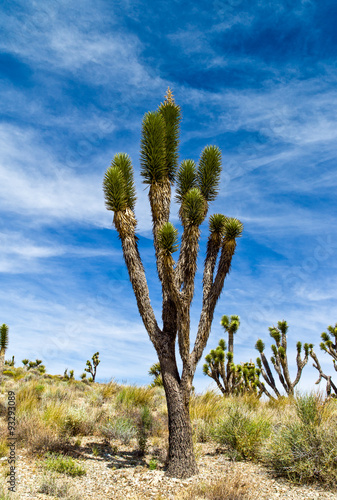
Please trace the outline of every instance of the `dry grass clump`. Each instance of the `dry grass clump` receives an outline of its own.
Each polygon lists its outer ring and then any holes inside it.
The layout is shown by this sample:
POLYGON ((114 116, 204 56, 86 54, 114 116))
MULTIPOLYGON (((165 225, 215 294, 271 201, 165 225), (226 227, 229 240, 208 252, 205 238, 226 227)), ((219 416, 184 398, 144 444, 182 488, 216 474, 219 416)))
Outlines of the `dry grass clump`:
POLYGON ((257 500, 260 498, 261 488, 257 490, 253 490, 249 478, 245 477, 238 471, 232 468, 228 468, 223 477, 215 482, 205 482, 199 483, 190 487, 179 496, 178 495, 177 500, 257 500))
POLYGON ((42 478, 38 487, 37 492, 40 493, 58 498, 65 498, 68 500, 81 500, 82 496, 75 491, 72 486, 70 482, 65 481, 63 477, 61 478, 55 474, 50 474, 46 473, 42 478))
POLYGON ((138 387, 134 385, 125 385, 127 386, 122 386, 115 399, 116 405, 121 405, 128 409, 136 407, 142 407, 146 406, 151 407, 153 402, 153 399, 155 392, 153 388, 146 386, 142 386, 138 387))
POLYGON ((41 419, 37 413, 32 414, 22 414, 17 424, 16 432, 17 442, 31 453, 40 453, 48 451, 58 451, 67 450, 69 443, 68 436, 60 434, 57 429, 53 429, 50 425, 48 425, 41 419))

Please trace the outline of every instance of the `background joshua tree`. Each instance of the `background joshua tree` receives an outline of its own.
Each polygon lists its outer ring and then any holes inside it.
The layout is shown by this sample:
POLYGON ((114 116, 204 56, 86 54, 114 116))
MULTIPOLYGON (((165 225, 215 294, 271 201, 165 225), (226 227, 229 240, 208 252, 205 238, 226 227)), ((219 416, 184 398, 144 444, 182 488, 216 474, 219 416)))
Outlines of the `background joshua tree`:
MULTIPOLYGON (((297 368, 297 372, 294 382, 291 381, 287 356, 287 334, 288 326, 286 321, 279 321, 277 327, 269 327, 270 336, 274 339, 275 343, 271 347, 273 355, 270 359, 271 362, 287 395, 291 396, 294 395, 294 389, 300 379, 304 366, 308 363, 309 350, 313 347, 312 344, 304 343, 304 351, 305 355, 303 361, 301 357, 302 346, 301 342, 297 342, 297 354, 296 358, 297 368)), ((263 377, 267 383, 273 390, 277 397, 280 399, 281 395, 277 387, 269 364, 264 353, 265 345, 260 338, 256 343, 255 347, 259 352, 261 356, 257 358, 256 362, 261 371, 263 377)), ((272 398, 272 395, 264 388, 267 395, 272 398)))
POLYGON ((5 361, 5 365, 12 367, 16 366, 15 365, 15 358, 13 354, 11 361, 10 359, 6 360, 5 361))
POLYGON ((201 225, 207 214, 210 202, 217 197, 221 168, 221 152, 216 146, 208 146, 202 151, 198 166, 192 159, 182 161, 178 170, 179 123, 182 116, 169 88, 164 101, 155 112, 146 112, 142 125, 141 150, 141 173, 144 183, 149 186, 149 200, 151 209, 154 244, 158 275, 162 285, 162 327, 158 325, 150 302, 148 286, 138 247, 135 231, 137 222, 134 211, 136 198, 132 164, 129 156, 123 153, 116 154, 105 175, 103 185, 107 209, 114 212, 114 224, 121 240, 124 257, 143 323, 156 350, 160 364, 168 409, 169 433, 168 476, 187 477, 197 473, 197 467, 193 451, 192 432, 189 414, 189 403, 194 374, 208 339, 215 307, 223 287, 224 280, 229 271, 236 246, 236 239, 241 235, 243 227, 240 221, 217 214, 210 217, 207 250, 203 278, 203 294, 202 309, 194 347, 190 346, 190 308, 193 297, 201 225), (176 180, 176 200, 179 204, 179 215, 183 229, 179 256, 175 264, 172 254, 178 250, 178 231, 169 221, 171 198, 171 187, 176 180), (178 338, 179 353, 182 360, 182 373, 178 371, 175 348, 178 338))
POLYGON ((89 379, 89 381, 95 382, 96 373, 98 364, 100 363, 99 356, 99 352, 96 352, 92 357, 92 364, 89 359, 88 361, 87 359, 85 371, 91 374, 92 378, 92 380, 89 379))
POLYGON ((9 328, 6 324, 2 324, 0 328, 0 382, 2 381, 4 368, 5 358, 5 353, 8 346, 8 334, 9 328))
POLYGON ((216 383, 221 392, 225 395, 233 394, 237 395, 245 393, 255 393, 260 397, 263 390, 257 391, 260 386, 259 381, 260 370, 251 362, 237 365, 234 362, 234 335, 238 329, 240 324, 239 316, 233 315, 230 318, 224 314, 220 323, 228 333, 228 342, 229 346, 227 356, 225 352, 227 348, 226 343, 224 339, 220 339, 218 347, 211 350, 209 354, 205 357, 206 362, 203 366, 203 373, 213 379, 216 383), (227 357, 227 363, 224 362, 227 357))
POLYGON ((153 376, 154 378, 153 382, 151 383, 151 387, 163 387, 163 382, 162 378, 161 371, 160 363, 154 363, 150 368, 149 372, 148 372, 150 376, 153 376))
MULTIPOLYGON (((333 359, 333 365, 335 370, 337 371, 337 322, 334 327, 331 325, 327 327, 328 332, 324 332, 320 335, 323 341, 320 345, 321 350, 322 350, 329 354, 333 359), (333 339, 334 337, 334 343, 332 339, 333 339)), ((331 376, 324 374, 316 354, 311 347, 310 356, 313 358, 314 362, 313 366, 319 371, 319 378, 316 382, 316 384, 319 384, 323 378, 327 381, 326 390, 329 397, 331 393, 331 388, 337 397, 337 388, 331 379, 331 376)))

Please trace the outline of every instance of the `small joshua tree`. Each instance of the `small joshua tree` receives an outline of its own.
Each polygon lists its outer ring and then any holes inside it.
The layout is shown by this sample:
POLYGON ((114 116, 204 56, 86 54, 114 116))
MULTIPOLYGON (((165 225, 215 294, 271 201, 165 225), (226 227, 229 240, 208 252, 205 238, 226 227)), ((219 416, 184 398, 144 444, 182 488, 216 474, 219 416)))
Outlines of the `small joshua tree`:
POLYGON ((15 358, 13 354, 11 361, 10 359, 9 361, 9 359, 5 361, 5 365, 12 367, 14 367, 15 363, 14 359, 15 361, 15 358))
POLYGON ((206 362, 203 366, 203 373, 213 379, 216 383, 221 392, 225 395, 241 395, 245 393, 255 393, 259 398, 262 394, 262 389, 257 394, 257 389, 260 388, 259 380, 260 370, 251 362, 247 362, 243 364, 235 365, 233 361, 233 353, 229 351, 225 355, 226 347, 226 342, 222 339, 221 339, 218 346, 215 350, 211 350, 209 354, 205 358, 206 362), (227 358, 227 363, 225 366, 225 358, 227 358))
POLYGON ((151 383, 151 387, 163 387, 163 382, 161 374, 161 369, 159 361, 158 363, 154 363, 150 368, 149 372, 148 372, 150 376, 153 376, 154 378, 153 382, 151 383))
POLYGON ((6 324, 2 324, 0 328, 0 382, 2 381, 5 359, 5 353, 8 346, 8 334, 9 328, 6 324))
MULTIPOLYGON (((309 350, 313 347, 312 344, 304 343, 304 351, 305 355, 302 361, 301 356, 302 346, 301 342, 297 342, 297 354, 296 358, 297 368, 297 372, 294 382, 291 381, 287 356, 287 334, 288 326, 286 321, 279 321, 277 327, 269 327, 270 336, 274 339, 275 343, 271 347, 273 354, 270 360, 287 395, 290 396, 294 396, 294 389, 300 379, 304 366, 308 363, 309 350)), ((267 383, 272 389, 279 399, 281 395, 277 387, 269 364, 264 353, 265 345, 260 338, 256 343, 255 347, 259 352, 261 357, 257 358, 256 362, 261 371, 263 377, 267 383)), ((272 397, 266 388, 265 389, 265 393, 270 397, 272 397)))
MULTIPOLYGON (((321 350, 327 353, 332 357, 334 369, 337 371, 337 322, 334 327, 331 325, 327 327, 328 332, 324 332, 320 335, 323 341, 320 345, 321 350)), ((331 379, 331 376, 325 374, 323 371, 316 355, 311 347, 310 355, 314 361, 313 365, 319 372, 319 378, 316 382, 316 384, 319 384, 323 378, 327 381, 326 390, 329 397, 331 394, 331 388, 337 397, 337 388, 331 379)))
POLYGON ((193 298, 200 238, 200 228, 206 217, 210 202, 215 200, 219 190, 221 167, 221 152, 218 147, 211 145, 204 147, 198 165, 191 159, 184 160, 178 166, 179 127, 181 116, 180 108, 175 102, 172 92, 168 89, 164 102, 160 104, 157 110, 145 114, 142 126, 140 160, 142 181, 149 186, 149 196, 152 218, 153 239, 158 276, 162 286, 162 325, 158 324, 150 300, 148 285, 138 246, 136 231, 137 220, 135 214, 136 191, 133 176, 133 169, 130 157, 124 153, 116 154, 104 177, 103 187, 107 209, 114 212, 113 221, 120 238, 125 261, 142 320, 156 351, 160 363, 168 410, 169 444, 167 475, 181 478, 190 477, 198 472, 193 449, 192 429, 189 412, 189 405, 194 374, 208 339, 215 307, 222 291, 225 279, 229 272, 236 247, 236 241, 241 235, 244 226, 239 220, 220 214, 211 215, 209 222, 209 233, 203 277, 203 291, 202 308, 194 346, 190 343, 190 309, 193 298), (173 255, 178 249, 178 231, 170 221, 171 189, 175 182, 182 232, 179 257, 174 262, 173 255), (182 369, 179 373, 176 355, 176 344, 182 361, 182 369))
POLYGON ((98 364, 100 363, 99 356, 99 352, 96 352, 92 357, 92 364, 89 359, 88 361, 87 359, 85 371, 91 374, 92 382, 95 382, 96 373, 98 364))

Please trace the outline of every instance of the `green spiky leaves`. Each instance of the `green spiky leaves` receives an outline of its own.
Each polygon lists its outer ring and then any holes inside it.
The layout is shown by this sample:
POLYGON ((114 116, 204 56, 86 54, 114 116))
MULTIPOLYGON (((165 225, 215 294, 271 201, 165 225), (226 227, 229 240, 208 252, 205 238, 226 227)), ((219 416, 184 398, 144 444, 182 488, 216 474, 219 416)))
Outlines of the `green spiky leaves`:
POLYGON ((226 315, 223 315, 221 320, 220 323, 224 328, 227 332, 236 333, 240 325, 240 319, 238 315, 231 315, 230 319, 227 315, 226 315))
POLYGON ((178 230, 174 227, 172 223, 168 222, 161 227, 158 233, 158 242, 159 248, 163 251, 165 255, 169 256, 173 253, 178 250, 178 230))
POLYGON ((227 218, 225 222, 225 240, 230 241, 230 240, 234 240, 239 237, 241 237, 243 229, 243 225, 238 219, 234 218, 227 218))
POLYGON ((255 345, 255 348, 259 351, 257 352, 263 353, 264 349, 265 349, 265 345, 263 341, 261 340, 263 339, 258 339, 255 345))
POLYGON ((146 184, 160 183, 167 177, 166 156, 165 141, 166 143, 166 136, 165 119, 159 111, 157 112, 149 112, 145 114, 142 125, 141 148, 140 162, 141 164, 141 174, 144 179, 143 182, 146 184))
POLYGON ((107 209, 116 212, 125 210, 128 206, 132 211, 134 209, 136 198, 136 194, 133 176, 133 170, 130 157, 126 154, 122 153, 118 153, 114 157, 110 166, 107 170, 103 182, 103 189, 105 197, 105 201, 107 209))
POLYGON ((182 162, 177 175, 177 179, 176 200, 177 202, 182 203, 185 195, 191 189, 197 187, 197 177, 196 166, 194 161, 189 159, 182 162))
POLYGON ((169 89, 165 101, 159 107, 159 112, 164 119, 165 125, 165 166, 168 177, 171 182, 174 182, 176 171, 178 167, 178 158, 179 136, 179 126, 181 118, 181 114, 180 107, 175 103, 172 92, 169 89))
POLYGON ((227 217, 222 214, 215 214, 211 216, 210 215, 209 224, 209 229, 211 234, 215 234, 221 236, 225 235, 226 227, 227 217))
POLYGON ((203 222, 205 215, 205 201, 203 196, 201 192, 198 188, 192 188, 185 194, 181 208, 182 220, 185 225, 190 225, 199 226, 203 222))
POLYGON ((221 152, 219 148, 215 146, 206 146, 203 151, 200 158, 197 174, 197 184, 202 194, 207 202, 214 201, 218 193, 221 169, 221 152))
POLYGON ((2 324, 2 325, 0 328, 0 348, 3 349, 7 349, 8 345, 8 334, 9 328, 6 324, 2 324))
POLYGON ((280 332, 277 328, 273 327, 269 327, 270 336, 274 339, 277 344, 279 344, 281 339, 281 334, 280 332))

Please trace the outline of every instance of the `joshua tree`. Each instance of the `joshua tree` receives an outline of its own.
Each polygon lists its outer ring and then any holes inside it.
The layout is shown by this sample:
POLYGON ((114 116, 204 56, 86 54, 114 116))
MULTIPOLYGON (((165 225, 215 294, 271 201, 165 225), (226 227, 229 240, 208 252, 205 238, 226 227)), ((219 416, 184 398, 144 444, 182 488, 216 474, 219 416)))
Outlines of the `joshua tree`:
MULTIPOLYGON (((321 337, 323 341, 320 345, 321 350, 322 350, 329 354, 333 359, 333 365, 335 370, 337 371, 337 322, 334 327, 330 325, 327 329, 329 331, 321 333, 321 337), (334 338, 334 343, 333 340, 333 336, 334 338)), ((310 356, 313 358, 314 362, 313 366, 319 371, 319 378, 316 383, 318 385, 323 377, 327 382, 326 390, 329 397, 331 393, 332 388, 334 392, 337 397, 337 388, 331 379, 331 376, 324 374, 316 354, 311 347, 310 356)))
MULTIPOLYGON (((305 355, 302 361, 301 356, 302 346, 301 342, 297 342, 297 354, 296 358, 297 368, 297 372, 294 382, 291 381, 288 365, 287 352, 287 334, 288 326, 286 321, 279 321, 277 327, 269 327, 270 336, 274 339, 275 343, 271 347, 273 355, 270 359, 282 385, 288 396, 292 396, 294 393, 294 389, 300 379, 304 366, 308 363, 309 350, 314 346, 311 344, 304 343, 304 351, 305 355)), ((280 399, 281 395, 276 385, 271 369, 264 353, 265 345, 260 338, 256 343, 255 347, 259 352, 261 356, 257 358, 257 364, 261 371, 263 377, 267 383, 273 390, 277 397, 280 399)), ((269 397, 272 397, 266 389, 265 392, 269 397)))
POLYGON ((89 379, 90 381, 95 382, 96 373, 98 364, 100 363, 99 356, 99 352, 96 352, 92 357, 92 364, 88 359, 86 363, 86 367, 84 370, 92 375, 92 380, 89 379))
POLYGON ((222 339, 221 339, 217 348, 211 350, 209 354, 205 357, 206 362, 203 366, 203 373, 213 379, 216 383, 221 392, 225 395, 229 395, 231 394, 238 395, 246 393, 253 393, 260 397, 263 391, 261 388, 259 381, 260 370, 255 367, 254 363, 248 362, 237 365, 234 364, 233 359, 233 353, 229 351, 225 355, 226 347, 226 342, 222 339), (225 357, 228 360, 225 366, 225 357), (257 392, 258 388, 260 389, 259 393, 257 392))
POLYGON ((3 373, 4 369, 5 355, 6 350, 8 346, 8 334, 9 328, 6 324, 2 324, 0 328, 0 382, 2 381, 3 373))
POLYGON ((15 359, 14 355, 13 355, 11 360, 5 360, 5 365, 7 365, 13 367, 14 367, 15 363, 14 359, 15 361, 15 359))
POLYGON ((154 379, 151 385, 153 387, 163 387, 163 382, 162 378, 161 371, 160 363, 156 363, 151 366, 149 371, 149 375, 154 377, 154 379))
POLYGON ((136 198, 131 161, 128 155, 123 153, 116 154, 105 175, 103 186, 107 209, 114 212, 114 224, 121 240, 125 261, 142 320, 157 353, 160 364, 168 408, 169 434, 168 475, 176 477, 188 477, 198 473, 193 451, 192 432, 189 414, 189 402, 194 374, 208 339, 215 307, 223 287, 225 278, 229 271, 236 246, 236 239, 241 235, 243 227, 240 221, 217 214, 211 216, 209 223, 210 234, 208 240, 203 277, 203 294, 202 309, 194 347, 190 346, 190 308, 193 297, 200 235, 200 226, 205 219, 210 204, 217 196, 221 170, 221 153, 218 147, 208 146, 202 151, 198 166, 192 159, 182 161, 178 170, 179 125, 181 114, 169 88, 164 102, 160 104, 157 111, 145 113, 142 125, 141 150, 141 175, 145 184, 149 186, 149 199, 151 210, 154 245, 158 275, 162 286, 162 327, 158 325, 150 300, 148 286, 138 247, 137 237, 135 232, 137 223, 134 211, 136 198), (183 229, 179 256, 175 264, 172 256, 178 249, 178 231, 169 220, 171 199, 171 187, 177 181, 176 200, 179 204, 179 215, 183 229), (178 371, 175 348, 177 338, 182 365, 182 373, 178 371))

